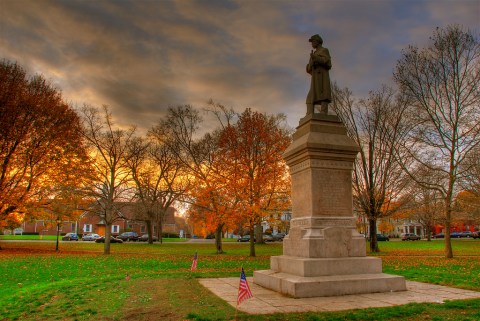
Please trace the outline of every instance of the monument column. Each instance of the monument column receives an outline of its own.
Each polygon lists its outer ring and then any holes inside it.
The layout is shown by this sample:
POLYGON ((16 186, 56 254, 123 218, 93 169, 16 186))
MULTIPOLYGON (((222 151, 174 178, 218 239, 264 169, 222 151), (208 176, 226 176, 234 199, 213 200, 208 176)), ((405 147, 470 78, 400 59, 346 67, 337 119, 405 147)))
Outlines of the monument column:
POLYGON ((345 127, 336 115, 318 114, 313 113, 303 118, 294 134, 292 143, 286 151, 284 157, 290 169, 292 185, 292 217, 290 230, 283 243, 283 255, 272 257, 270 270, 254 271, 254 283, 296 298, 322 296, 333 296, 363 293, 398 291, 407 290, 404 277, 382 274, 381 258, 367 257, 365 238, 356 231, 355 217, 353 213, 352 194, 352 172, 355 157, 359 150, 358 146, 347 136, 345 127))
POLYGON ((289 235, 285 238, 283 251, 284 255, 311 258, 346 257, 366 257, 365 244, 365 238, 356 231, 356 223, 353 215, 352 192, 352 173, 354 160, 359 149, 346 134, 346 129, 336 115, 313 114, 303 118, 293 137, 293 142, 285 152, 284 157, 289 167, 292 178, 292 211, 293 215, 289 235))

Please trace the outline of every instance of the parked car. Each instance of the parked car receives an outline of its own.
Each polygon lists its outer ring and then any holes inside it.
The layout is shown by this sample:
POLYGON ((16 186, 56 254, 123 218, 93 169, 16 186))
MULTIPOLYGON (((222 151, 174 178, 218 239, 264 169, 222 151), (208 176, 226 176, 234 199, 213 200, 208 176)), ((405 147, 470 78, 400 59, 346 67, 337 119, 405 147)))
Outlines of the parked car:
POLYGON ((435 238, 444 238, 445 237, 444 233, 439 233, 439 234, 432 236, 435 238))
POLYGON ((281 232, 279 233, 278 233, 274 235, 271 236, 278 241, 283 241, 283 240, 286 235, 286 234, 281 232))
POLYGON ((465 232, 461 232, 460 234, 463 239, 465 237, 468 238, 472 237, 473 233, 470 231, 463 231, 465 232))
POLYGON ((236 241, 238 242, 249 242, 250 240, 250 235, 245 235, 243 236, 236 241))
POLYGON ((137 233, 135 232, 125 232, 121 234, 117 237, 123 241, 137 241, 139 237, 137 233))
POLYGON ((100 235, 93 233, 88 233, 90 234, 86 234, 82 236, 82 241, 94 241, 99 238, 100 238, 100 235))
POLYGON ((263 241, 266 242, 273 242, 277 240, 272 236, 270 235, 263 235, 263 241))
MULTIPOLYGON (((138 241, 147 242, 148 240, 148 234, 144 234, 138 238, 138 241)), ((158 239, 155 235, 154 235, 152 235, 152 238, 154 242, 159 240, 158 239)))
POLYGON ((413 233, 404 233, 406 234, 402 234, 401 239, 402 241, 406 241, 410 240, 414 241, 415 240, 420 240, 421 238, 421 237, 413 233))
POLYGON ((389 241, 389 236, 387 235, 381 234, 377 234, 376 237, 377 237, 377 241, 389 241))
POLYGON ((459 232, 452 232, 450 235, 451 238, 459 238, 461 237, 461 233, 459 232))
POLYGON ((475 239, 480 238, 480 231, 476 231, 472 233, 472 237, 475 239))
MULTIPOLYGON (((123 240, 120 239, 112 236, 110 238, 110 243, 123 243, 123 240)), ((105 236, 101 236, 101 237, 95 240, 96 243, 105 243, 105 236)))
POLYGON ((75 233, 68 233, 66 234, 62 237, 62 241, 78 241, 79 239, 77 234, 75 233))

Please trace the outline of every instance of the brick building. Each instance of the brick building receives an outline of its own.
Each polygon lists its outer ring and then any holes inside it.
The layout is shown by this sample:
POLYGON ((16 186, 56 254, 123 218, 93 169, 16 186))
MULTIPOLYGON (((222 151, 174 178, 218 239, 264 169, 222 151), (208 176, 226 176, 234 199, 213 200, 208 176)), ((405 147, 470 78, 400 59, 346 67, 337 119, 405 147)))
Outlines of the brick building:
MULTIPOLYGON (((118 206, 119 209, 117 214, 118 218, 114 221, 111 227, 112 231, 112 235, 118 235, 126 231, 132 231, 136 232, 140 235, 147 233, 147 226, 145 222, 137 219, 136 212, 137 208, 134 203, 125 203, 118 206)), ((71 232, 75 232, 79 234, 94 233, 101 235, 105 235, 105 222, 98 214, 91 212, 84 212, 77 221, 62 221, 60 224, 60 234, 65 234, 71 232)), ((41 235, 56 235, 57 229, 55 220, 36 220, 28 222, 26 220, 19 229, 24 233, 37 233, 41 235)), ((162 229, 164 233, 178 234, 180 230, 184 226, 179 226, 175 216, 176 212, 175 208, 169 207, 164 216, 162 229)), ((154 226, 154 234, 156 231, 156 226, 154 226)))

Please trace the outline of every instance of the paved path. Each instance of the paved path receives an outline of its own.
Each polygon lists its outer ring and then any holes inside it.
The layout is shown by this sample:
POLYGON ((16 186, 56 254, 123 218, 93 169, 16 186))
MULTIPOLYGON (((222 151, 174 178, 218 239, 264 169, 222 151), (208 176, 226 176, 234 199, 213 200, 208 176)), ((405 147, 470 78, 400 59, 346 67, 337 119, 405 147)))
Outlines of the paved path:
MULTIPOLYGON (((406 304, 412 302, 423 303, 421 302, 442 303, 447 300, 480 298, 480 292, 459 289, 436 285, 411 281, 407 281, 407 291, 398 292, 363 294, 334 297, 324 297, 296 299, 284 296, 276 292, 264 288, 253 283, 253 278, 249 277, 247 279, 253 294, 254 298, 244 301, 238 308, 239 310, 250 314, 265 314, 282 313, 305 312, 318 312, 337 311, 377 307, 387 307, 406 304)), ((211 291, 234 307, 236 306, 239 282, 239 278, 213 278, 209 279, 199 279, 200 283, 211 291)))

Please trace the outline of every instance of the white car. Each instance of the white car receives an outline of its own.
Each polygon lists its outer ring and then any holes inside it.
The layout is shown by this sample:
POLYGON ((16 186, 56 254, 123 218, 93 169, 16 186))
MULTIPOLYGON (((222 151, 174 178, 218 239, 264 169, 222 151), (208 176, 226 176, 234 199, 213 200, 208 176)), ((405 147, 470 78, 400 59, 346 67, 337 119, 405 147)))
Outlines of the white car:
POLYGON ((86 234, 82 236, 82 241, 94 241, 99 238, 100 238, 100 235, 92 233, 88 234, 86 234))

